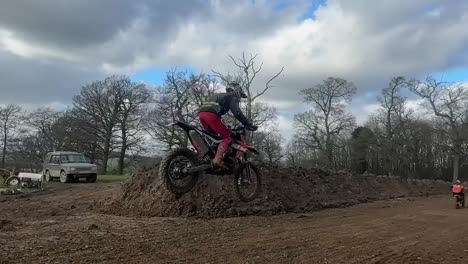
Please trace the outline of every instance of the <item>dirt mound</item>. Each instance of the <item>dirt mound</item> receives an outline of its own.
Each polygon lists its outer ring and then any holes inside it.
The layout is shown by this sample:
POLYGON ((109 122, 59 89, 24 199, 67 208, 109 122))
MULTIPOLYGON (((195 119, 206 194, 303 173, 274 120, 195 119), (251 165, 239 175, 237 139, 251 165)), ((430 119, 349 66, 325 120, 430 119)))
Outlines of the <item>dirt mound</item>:
POLYGON ((178 197, 166 190, 162 185, 157 172, 157 168, 144 170, 137 174, 124 184, 120 192, 109 201, 105 202, 102 210, 106 213, 121 215, 181 217, 228 217, 250 215, 271 215, 295 212, 308 212, 325 208, 342 207, 365 202, 409 196, 422 196, 447 193, 450 183, 439 181, 406 179, 394 176, 354 175, 344 172, 333 172, 316 169, 276 168, 271 168, 262 167, 263 179, 261 197, 250 203, 243 203, 236 198, 233 191, 233 178, 229 176, 218 176, 206 175, 201 177, 192 192, 178 197))

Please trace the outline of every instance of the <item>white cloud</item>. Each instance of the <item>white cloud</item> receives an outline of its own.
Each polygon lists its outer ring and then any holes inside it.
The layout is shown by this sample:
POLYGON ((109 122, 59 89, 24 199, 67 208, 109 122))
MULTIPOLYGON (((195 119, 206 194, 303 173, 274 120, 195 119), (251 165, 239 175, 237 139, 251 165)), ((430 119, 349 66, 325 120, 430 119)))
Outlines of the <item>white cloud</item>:
MULTIPOLYGON (((392 76, 401 75, 421 77, 425 74, 461 64, 451 59, 468 50, 468 15, 466 4, 459 1, 448 2, 442 1, 416 1, 409 3, 386 1, 355 1, 355 6, 347 1, 333 0, 318 9, 314 18, 292 23, 294 14, 283 15, 285 23, 273 30, 268 29, 256 35, 249 34, 252 30, 247 26, 241 30, 234 28, 222 19, 235 20, 242 20, 241 14, 252 12, 252 7, 245 3, 236 5, 233 12, 227 12, 218 5, 222 2, 216 2, 213 18, 192 20, 181 24, 171 40, 161 51, 147 51, 148 56, 138 57, 134 64, 124 66, 129 70, 156 64, 169 65, 191 65, 205 71, 216 69, 226 72, 235 70, 227 55, 240 56, 244 50, 248 52, 260 53, 259 60, 264 62, 264 70, 254 85, 262 86, 264 82, 284 65, 286 71, 274 82, 277 87, 264 95, 269 99, 277 101, 300 101, 299 90, 310 86, 329 76, 337 76, 346 78, 356 83, 362 91, 380 90, 392 76), (436 18, 426 14, 437 9, 439 14, 436 18), (446 11, 459 8, 457 14, 446 11)), ((264 17, 282 15, 265 12, 264 17)), ((302 14, 294 9, 296 18, 302 14)), ((254 20, 251 26, 256 27, 254 20)))
POLYGON ((271 97, 278 99, 297 99, 297 91, 330 75, 345 77, 360 84, 362 89, 374 89, 368 84, 376 80, 385 80, 397 74, 419 75, 450 66, 450 58, 468 48, 468 30, 466 26, 468 19, 467 5, 462 1, 368 1, 358 0, 354 1, 330 0, 316 11, 314 19, 297 20, 303 15, 305 5, 300 1, 282 13, 272 11, 273 4, 266 1, 257 1, 253 6, 250 1, 232 2, 212 0, 202 8, 210 9, 209 16, 190 16, 175 21, 170 32, 152 32, 151 30, 159 21, 153 17, 157 7, 149 3, 111 37, 104 41, 74 49, 24 41, 12 33, 2 34, 3 44, 10 51, 21 56, 35 56, 66 59, 82 63, 93 64, 108 73, 131 73, 152 66, 190 65, 208 71, 213 68, 224 70, 233 69, 227 54, 238 56, 244 51, 261 54, 259 59, 265 62, 263 80, 285 65, 286 70, 280 81, 281 87, 270 93, 271 97))
POLYGON ((267 99, 259 97, 257 101, 260 103, 270 104, 271 105, 275 106, 278 110, 282 111, 286 110, 286 111, 296 107, 301 103, 293 100, 277 100, 267 99))
MULTIPOLYGON (((115 1, 107 13, 102 11, 108 5, 100 1, 85 3, 77 2, 72 4, 75 10, 92 10, 75 14, 71 7, 54 5, 49 0, 47 8, 30 14, 24 19, 0 12, 0 48, 9 52, 10 66, 0 60, 0 67, 11 66, 12 54, 22 58, 22 62, 39 61, 59 66, 35 72, 31 70, 23 78, 33 80, 43 80, 38 87, 49 90, 49 95, 63 93, 64 78, 71 78, 71 70, 77 76, 86 74, 86 78, 72 78, 75 82, 66 85, 69 92, 77 90, 82 84, 83 79, 114 73, 132 74, 149 67, 191 66, 209 73, 212 68, 225 72, 236 70, 227 55, 240 56, 243 52, 260 53, 259 60, 264 62, 263 69, 253 87, 263 87, 265 80, 274 74, 284 65, 286 70, 274 83, 275 87, 266 93, 262 100, 276 105, 281 112, 280 127, 285 134, 290 130, 293 113, 305 109, 298 92, 330 76, 342 77, 354 82, 360 89, 358 95, 349 108, 357 117, 359 123, 365 120, 367 114, 376 109, 375 96, 388 82, 393 75, 405 75, 418 78, 435 71, 441 71, 454 67, 468 65, 468 1, 419 0, 407 1, 330 0, 316 11, 313 19, 301 19, 309 3, 301 0, 289 0, 289 7, 281 11, 273 11, 273 7, 281 1, 241 1, 189 1, 185 4, 139 0, 135 2, 115 1), (55 71, 63 64, 76 64, 76 67, 67 67, 67 76, 62 76, 55 71)), ((3 88, 4 98, 13 98, 7 95, 15 90, 24 91, 33 87, 32 82, 11 80, 11 90, 3 88)), ((20 72, 26 63, 16 63, 16 71, 20 72)), ((411 107, 419 110, 416 101, 409 101, 411 107)), ((17 10, 25 9, 20 5, 17 10)))
POLYGON ((13 33, 6 30, 2 30, 0 27, 0 48, 1 48, 11 53, 22 57, 33 58, 37 58, 58 59, 70 61, 79 61, 75 54, 66 53, 59 50, 50 49, 32 44, 15 37, 13 33))
POLYGON ((278 128, 284 140, 282 143, 284 145, 288 142, 293 138, 295 132, 294 127, 293 120, 290 116, 281 114, 278 117, 278 128))
POLYGON ((428 109, 426 109, 422 106, 425 101, 424 99, 418 98, 420 99, 407 100, 406 102, 406 106, 409 110, 410 109, 415 112, 419 112, 421 113, 426 111, 428 109))
MULTIPOLYGON (((54 101, 46 104, 38 102, 39 103, 27 103, 29 104, 22 103, 16 104, 19 106, 25 111, 33 111, 39 108, 43 107, 47 107, 53 110, 58 111, 63 111, 65 110, 70 106, 61 102, 54 101)), ((4 107, 7 105, 5 104, 0 104, 0 106, 4 107)))

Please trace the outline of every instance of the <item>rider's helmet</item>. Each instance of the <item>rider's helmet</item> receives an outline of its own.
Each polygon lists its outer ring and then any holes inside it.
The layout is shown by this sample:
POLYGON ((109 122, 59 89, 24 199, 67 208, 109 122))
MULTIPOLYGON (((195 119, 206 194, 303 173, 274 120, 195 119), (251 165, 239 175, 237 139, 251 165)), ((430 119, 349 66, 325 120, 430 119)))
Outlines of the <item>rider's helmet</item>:
POLYGON ((236 97, 241 98, 247 98, 247 96, 244 92, 240 84, 236 82, 229 82, 226 88, 226 92, 230 93, 234 93, 236 97))
POLYGON ((455 183, 456 184, 461 184, 461 181, 460 180, 456 180, 455 183))

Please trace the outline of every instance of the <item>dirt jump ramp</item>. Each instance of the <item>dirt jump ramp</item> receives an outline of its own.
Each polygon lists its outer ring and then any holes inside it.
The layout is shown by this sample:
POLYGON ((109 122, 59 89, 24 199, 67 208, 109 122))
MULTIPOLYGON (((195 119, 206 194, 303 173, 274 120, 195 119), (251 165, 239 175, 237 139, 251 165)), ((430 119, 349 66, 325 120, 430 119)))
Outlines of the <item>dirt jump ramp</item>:
POLYGON ((445 194, 450 193, 450 183, 441 181, 407 179, 396 176, 354 175, 344 172, 333 172, 316 169, 288 168, 277 168, 262 166, 262 193, 257 199, 249 203, 244 203, 238 200, 233 191, 233 177, 205 175, 201 177, 192 191, 181 196, 177 196, 167 191, 161 183, 157 168, 142 170, 122 186, 121 190, 101 207, 103 212, 120 215, 176 217, 200 217, 204 218, 244 216, 249 215, 272 215, 290 213, 310 212, 326 208, 344 207, 360 203, 403 197, 409 197, 445 194))

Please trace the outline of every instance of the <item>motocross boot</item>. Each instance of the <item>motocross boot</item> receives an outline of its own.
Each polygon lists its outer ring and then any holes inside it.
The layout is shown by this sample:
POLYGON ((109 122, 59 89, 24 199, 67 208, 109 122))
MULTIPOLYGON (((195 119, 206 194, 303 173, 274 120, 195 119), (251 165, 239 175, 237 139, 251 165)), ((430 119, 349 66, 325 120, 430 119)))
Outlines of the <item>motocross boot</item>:
POLYGON ((212 161, 212 163, 213 167, 217 167, 223 169, 228 169, 225 165, 223 160, 224 158, 224 156, 227 151, 229 146, 228 144, 224 144, 224 142, 221 142, 218 146, 217 151, 215 155, 215 157, 212 161))

